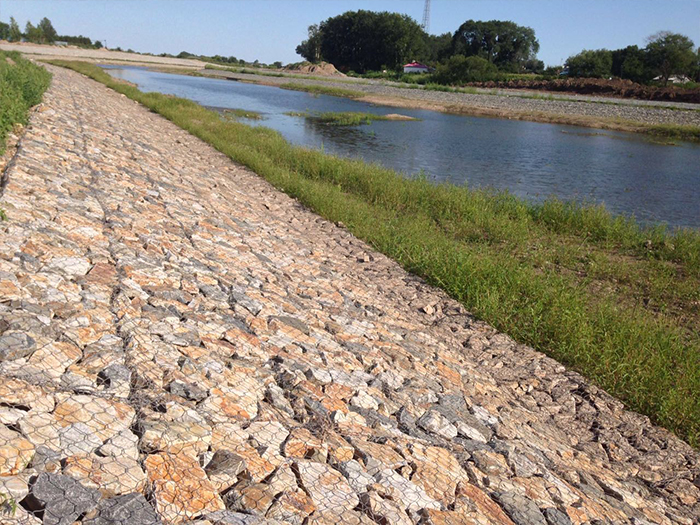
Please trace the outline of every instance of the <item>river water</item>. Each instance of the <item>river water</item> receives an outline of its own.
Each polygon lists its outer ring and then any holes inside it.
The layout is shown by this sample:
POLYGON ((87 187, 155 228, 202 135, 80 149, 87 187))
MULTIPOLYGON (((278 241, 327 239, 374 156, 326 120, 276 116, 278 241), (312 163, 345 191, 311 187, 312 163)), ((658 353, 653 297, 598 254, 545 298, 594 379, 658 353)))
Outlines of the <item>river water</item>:
POLYGON ((700 228, 700 145, 690 143, 662 144, 638 134, 604 131, 568 126, 501 119, 456 116, 432 111, 389 108, 332 96, 318 96, 266 86, 216 79, 159 73, 136 67, 105 66, 113 76, 135 83, 143 91, 155 91, 190 99, 209 107, 243 109, 262 113, 261 121, 243 120, 246 124, 266 126, 276 130, 292 143, 338 155, 378 163, 412 176, 422 172, 432 180, 474 187, 492 187, 537 202, 550 196, 589 203, 602 203, 615 214, 634 215, 642 224, 666 223, 670 226, 700 228), (381 121, 358 127, 338 127, 319 124, 312 120, 284 115, 288 112, 327 112, 357 111, 379 114, 399 113, 421 119, 413 122, 381 121))

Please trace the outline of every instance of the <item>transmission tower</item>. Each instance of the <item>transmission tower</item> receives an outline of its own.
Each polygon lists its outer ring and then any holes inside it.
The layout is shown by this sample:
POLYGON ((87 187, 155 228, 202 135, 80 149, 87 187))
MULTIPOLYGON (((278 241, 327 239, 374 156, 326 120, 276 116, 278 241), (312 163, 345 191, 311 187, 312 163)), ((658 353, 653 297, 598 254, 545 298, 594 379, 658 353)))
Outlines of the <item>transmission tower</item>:
POLYGON ((422 24, 422 28, 427 32, 429 31, 430 21, 430 12, 431 0, 426 0, 425 3, 423 18, 422 24))

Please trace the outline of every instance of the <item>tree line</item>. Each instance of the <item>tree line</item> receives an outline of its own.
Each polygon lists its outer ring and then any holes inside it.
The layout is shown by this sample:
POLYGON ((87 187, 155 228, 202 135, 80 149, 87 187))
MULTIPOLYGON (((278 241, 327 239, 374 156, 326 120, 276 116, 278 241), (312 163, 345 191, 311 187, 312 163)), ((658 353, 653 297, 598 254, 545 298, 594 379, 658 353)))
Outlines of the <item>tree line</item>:
POLYGON ((309 27, 308 37, 296 49, 297 53, 310 62, 328 61, 340 70, 361 73, 382 70, 397 70, 410 61, 415 60, 431 65, 448 62, 453 57, 477 57, 481 62, 490 64, 500 71, 515 73, 544 70, 544 64, 536 59, 539 46, 534 30, 508 21, 466 21, 453 33, 430 35, 414 20, 408 16, 396 13, 359 10, 346 12, 309 27))
MULTIPOLYGON (((537 59, 539 44, 534 29, 508 21, 493 20, 487 21, 466 20, 454 33, 430 35, 410 16, 395 13, 359 10, 346 12, 309 27, 307 38, 297 46, 296 52, 309 62, 328 61, 341 71, 363 74, 380 71, 401 72, 403 64, 415 60, 435 68, 430 81, 449 84, 489 80, 500 80, 516 74, 527 73, 554 77, 559 75, 563 69, 554 67, 546 68, 544 63, 537 59)), ((665 82, 673 75, 682 75, 700 80, 700 51, 688 37, 673 33, 663 32, 650 37, 646 47, 630 46, 617 50, 586 50, 569 58, 565 64, 568 75, 576 77, 625 78, 638 82, 648 82, 658 77, 665 82)))
POLYGON ((573 77, 604 78, 617 77, 640 83, 646 83, 657 78, 666 85, 672 76, 677 75, 700 81, 700 47, 696 49, 692 40, 685 35, 664 31, 648 37, 646 47, 642 48, 632 45, 616 50, 601 49, 595 50, 585 50, 568 58, 566 64, 568 75, 573 77))
POLYGON ((92 48, 102 48, 103 46, 100 41, 93 42, 90 38, 82 36, 59 35, 53 26, 52 22, 46 17, 42 18, 38 24, 34 25, 29 20, 26 24, 23 32, 14 18, 15 17, 11 17, 9 24, 0 22, 0 40, 6 40, 12 42, 19 42, 23 40, 28 42, 40 44, 52 44, 56 42, 64 42, 81 47, 92 48))

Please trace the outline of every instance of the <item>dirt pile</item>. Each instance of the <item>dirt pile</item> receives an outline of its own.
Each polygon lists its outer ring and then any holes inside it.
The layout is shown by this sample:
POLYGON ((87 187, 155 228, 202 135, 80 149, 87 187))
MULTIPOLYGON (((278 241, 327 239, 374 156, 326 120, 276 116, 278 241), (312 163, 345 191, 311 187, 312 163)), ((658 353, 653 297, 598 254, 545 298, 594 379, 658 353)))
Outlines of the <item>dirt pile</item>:
POLYGON ((306 63, 299 65, 289 66, 284 69, 287 71, 302 74, 323 76, 328 77, 332 76, 341 77, 346 77, 345 74, 337 70, 333 64, 322 62, 318 64, 306 63))
POLYGON ((578 94, 595 95, 646 100, 670 101, 692 103, 700 103, 700 89, 686 89, 671 87, 648 86, 636 83, 629 80, 616 79, 612 80, 600 79, 560 79, 556 80, 513 80, 507 81, 470 83, 471 86, 487 88, 522 89, 562 92, 569 92, 578 94))

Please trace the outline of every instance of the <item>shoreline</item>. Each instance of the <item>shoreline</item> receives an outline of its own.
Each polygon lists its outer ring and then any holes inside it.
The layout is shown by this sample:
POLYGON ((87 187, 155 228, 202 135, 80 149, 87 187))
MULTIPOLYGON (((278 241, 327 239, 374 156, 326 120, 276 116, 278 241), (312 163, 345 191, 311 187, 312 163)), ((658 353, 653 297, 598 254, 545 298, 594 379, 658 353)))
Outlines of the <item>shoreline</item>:
POLYGON ((543 123, 567 125, 598 129, 646 134, 655 137, 700 142, 700 111, 696 109, 671 109, 661 106, 641 106, 634 104, 621 104, 610 102, 575 101, 567 99, 555 99, 482 93, 473 95, 362 83, 338 82, 329 79, 313 80, 295 78, 291 76, 279 77, 235 73, 207 69, 196 72, 199 76, 251 83, 285 89, 284 84, 295 83, 298 90, 305 91, 304 87, 324 86, 338 88, 337 96, 342 96, 342 90, 352 90, 357 92, 356 96, 348 97, 362 102, 390 107, 420 109, 458 115, 519 120, 543 123), (575 105, 588 110, 597 105, 627 116, 602 116, 548 111, 548 103, 570 106, 575 105), (492 99, 506 100, 511 107, 493 107, 492 99), (633 118, 635 113, 645 113, 645 118, 656 121, 648 122, 633 118), (664 119, 654 119, 654 111, 664 115, 664 119), (534 109, 517 109, 516 105, 530 106, 534 109), (390 89, 390 93, 378 93, 373 91, 390 89), (484 99, 473 103, 478 96, 484 99), (447 101, 439 99, 450 97, 447 101), (465 100, 458 100, 461 95, 465 100))

